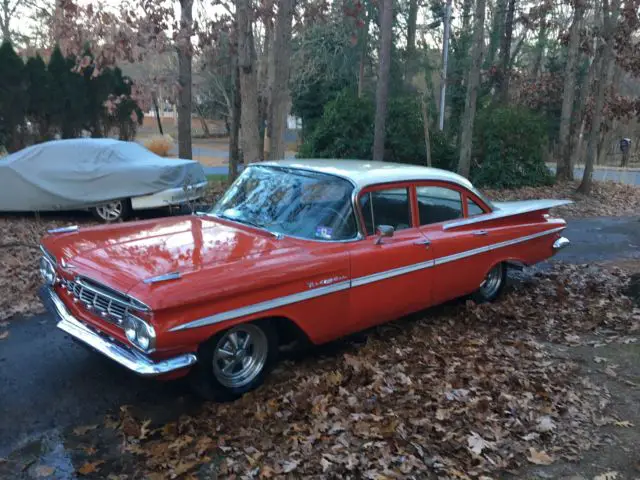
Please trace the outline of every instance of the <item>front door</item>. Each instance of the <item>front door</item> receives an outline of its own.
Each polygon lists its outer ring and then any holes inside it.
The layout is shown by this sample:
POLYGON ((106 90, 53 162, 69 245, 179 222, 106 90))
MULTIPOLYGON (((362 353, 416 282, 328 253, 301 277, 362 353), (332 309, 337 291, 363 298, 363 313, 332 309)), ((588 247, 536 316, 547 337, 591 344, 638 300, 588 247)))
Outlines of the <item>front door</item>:
POLYGON ((428 242, 415 224, 415 220, 411 205, 412 189, 407 183, 398 185, 379 187, 365 191, 359 196, 358 203, 360 213, 366 228, 366 239, 354 244, 351 254, 351 271, 352 287, 350 291, 350 320, 358 330, 378 324, 427 307, 431 304, 431 268, 433 264, 433 257, 428 242), (379 225, 387 225, 394 228, 393 236, 380 239, 375 231, 379 225))

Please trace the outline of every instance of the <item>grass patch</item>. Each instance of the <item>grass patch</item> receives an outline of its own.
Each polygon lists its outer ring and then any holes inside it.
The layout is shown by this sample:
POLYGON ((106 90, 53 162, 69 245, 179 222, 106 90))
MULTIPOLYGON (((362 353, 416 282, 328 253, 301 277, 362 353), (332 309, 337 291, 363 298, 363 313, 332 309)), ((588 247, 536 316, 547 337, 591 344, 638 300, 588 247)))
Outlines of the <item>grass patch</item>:
POLYGON ((216 183, 223 182, 227 182, 228 180, 228 175, 224 174, 211 174, 206 176, 208 181, 211 182, 218 182, 216 183))

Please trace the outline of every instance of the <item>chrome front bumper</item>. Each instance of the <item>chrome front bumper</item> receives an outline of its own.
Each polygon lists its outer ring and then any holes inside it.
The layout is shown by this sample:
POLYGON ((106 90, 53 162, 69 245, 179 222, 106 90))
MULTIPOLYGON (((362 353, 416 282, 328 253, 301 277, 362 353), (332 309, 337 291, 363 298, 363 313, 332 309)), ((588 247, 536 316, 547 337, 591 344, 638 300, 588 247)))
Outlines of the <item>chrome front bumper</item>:
POLYGON ((57 327, 81 342, 128 369, 142 376, 156 376, 191 366, 198 360, 194 354, 185 354, 162 361, 156 362, 147 356, 136 350, 128 348, 115 341, 101 335, 85 325, 71 314, 53 289, 49 287, 43 287, 40 292, 44 304, 51 313, 55 315, 58 320, 57 327))
POLYGON ((560 237, 553 243, 553 247, 554 253, 556 253, 562 249, 563 249, 570 245, 571 242, 566 238, 564 237, 560 237))

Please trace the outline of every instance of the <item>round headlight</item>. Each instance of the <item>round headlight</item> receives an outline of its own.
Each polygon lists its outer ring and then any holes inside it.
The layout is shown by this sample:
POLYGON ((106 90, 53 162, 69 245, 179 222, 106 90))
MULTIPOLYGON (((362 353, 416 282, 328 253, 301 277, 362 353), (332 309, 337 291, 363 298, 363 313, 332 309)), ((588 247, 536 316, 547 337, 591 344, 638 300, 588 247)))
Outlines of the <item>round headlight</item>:
POLYGON ((131 316, 126 316, 123 322, 123 327, 127 338, 130 342, 135 343, 136 339, 136 331, 137 323, 135 318, 131 316))
POLYGON ((141 319, 128 314, 123 323, 123 327, 128 340, 135 346, 144 351, 147 352, 155 346, 155 331, 153 327, 141 319))
POLYGON ((142 322, 138 322, 136 333, 136 340, 139 347, 143 350, 148 350, 151 343, 151 338, 148 331, 146 327, 142 322))
POLYGON ((46 284, 50 286, 54 285, 57 278, 54 266, 50 260, 44 256, 40 258, 39 268, 41 276, 46 284))

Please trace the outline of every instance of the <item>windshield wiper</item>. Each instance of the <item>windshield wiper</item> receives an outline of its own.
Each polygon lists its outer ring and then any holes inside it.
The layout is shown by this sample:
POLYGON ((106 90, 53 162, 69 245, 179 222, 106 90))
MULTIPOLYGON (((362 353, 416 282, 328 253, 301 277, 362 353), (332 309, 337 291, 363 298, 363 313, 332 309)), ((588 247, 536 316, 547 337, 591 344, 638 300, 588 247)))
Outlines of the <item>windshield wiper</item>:
POLYGON ((213 214, 210 214, 218 217, 239 223, 248 225, 265 231, 269 233, 275 237, 279 239, 283 238, 284 235, 280 233, 274 232, 266 228, 266 226, 257 223, 246 219, 242 219, 230 216, 223 213, 217 213, 213 214))

